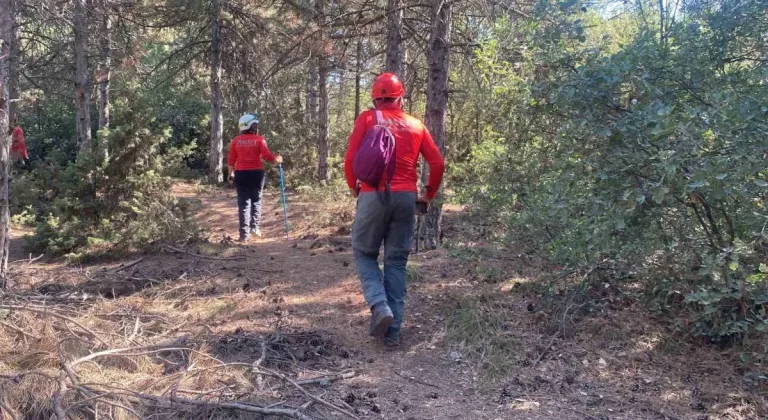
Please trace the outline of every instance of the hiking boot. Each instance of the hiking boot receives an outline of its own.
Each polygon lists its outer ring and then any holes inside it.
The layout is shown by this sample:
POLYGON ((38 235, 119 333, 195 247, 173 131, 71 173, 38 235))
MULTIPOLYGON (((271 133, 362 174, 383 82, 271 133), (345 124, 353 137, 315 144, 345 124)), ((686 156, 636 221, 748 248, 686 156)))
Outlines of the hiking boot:
POLYGON ((241 235, 238 240, 238 242, 245 243, 249 241, 250 239, 251 238, 247 235, 243 236, 244 235, 241 235))
POLYGON ((394 330, 391 328, 387 330, 387 331, 384 337, 384 345, 388 347, 398 347, 401 341, 400 336, 400 330, 394 330))
POLYGON ((388 305, 384 302, 380 302, 370 309, 372 313, 371 318, 371 323, 369 329, 369 335, 376 337, 384 336, 394 319, 392 312, 388 305))

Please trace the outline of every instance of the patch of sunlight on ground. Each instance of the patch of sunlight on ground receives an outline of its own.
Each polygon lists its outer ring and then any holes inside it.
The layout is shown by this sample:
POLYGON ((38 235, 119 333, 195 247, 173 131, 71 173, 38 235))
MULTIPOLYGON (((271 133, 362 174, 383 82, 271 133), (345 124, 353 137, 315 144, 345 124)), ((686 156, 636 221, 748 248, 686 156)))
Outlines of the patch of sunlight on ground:
POLYGON ((655 333, 639 336, 634 341, 634 346, 633 350, 637 352, 644 352, 653 350, 660 342, 662 338, 659 334, 655 333))
POLYGON ((661 394, 661 400, 665 401, 666 402, 680 402, 682 401, 684 396, 679 392, 677 391, 670 390, 665 392, 661 394))
POLYGON ((499 290, 502 292, 508 292, 512 290, 517 284, 522 284, 529 283, 532 279, 525 277, 513 277, 499 284, 499 290))
POLYGON ((517 411, 535 411, 539 409, 541 405, 539 402, 530 400, 520 399, 515 399, 514 401, 508 404, 508 408, 517 411))

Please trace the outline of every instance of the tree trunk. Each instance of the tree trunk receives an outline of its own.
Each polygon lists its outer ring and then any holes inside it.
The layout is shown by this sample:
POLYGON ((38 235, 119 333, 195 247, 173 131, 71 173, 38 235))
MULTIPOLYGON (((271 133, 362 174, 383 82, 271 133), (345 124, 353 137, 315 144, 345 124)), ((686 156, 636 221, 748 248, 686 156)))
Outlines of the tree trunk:
MULTIPOLYGON (((427 98, 425 123, 441 152, 445 155, 446 119, 446 108, 448 100, 448 87, 451 20, 452 16, 451 3, 443 0, 432 0, 432 27, 430 37, 428 60, 428 71, 427 98)), ((442 191, 440 191, 428 213, 421 224, 424 231, 418 235, 424 239, 424 249, 435 249, 441 245, 442 235, 441 225, 442 213, 442 191)), ((427 174, 425 169, 425 179, 427 174)))
POLYGON ((13 100, 9 105, 9 121, 12 122, 16 120, 19 95, 19 76, 20 60, 19 37, 19 26, 16 20, 19 7, 19 0, 9 0, 10 5, 9 7, 11 23, 11 30, 9 42, 10 49, 9 50, 8 64, 9 68, 8 93, 9 99, 13 100))
POLYGON ((91 150, 91 145, 92 139, 91 130, 89 92, 90 93, 88 63, 88 31, 87 8, 85 0, 74 0, 74 22, 75 48, 75 95, 78 156, 80 156, 84 153, 91 150))
POLYGON ((239 83, 241 83, 241 87, 236 94, 238 101, 237 109, 239 114, 238 117, 254 111, 250 109, 250 101, 251 89, 245 87, 248 82, 247 76, 249 73, 251 64, 248 60, 248 50, 243 46, 238 53, 240 68, 239 83))
POLYGON ((211 18, 212 28, 211 55, 211 76, 210 80, 211 100, 211 140, 209 160, 209 167, 208 178, 210 183, 214 184, 223 182, 223 127, 222 104, 221 79, 222 72, 221 59, 221 0, 212 0, 212 14, 211 18))
POLYGON ((362 38, 358 36, 357 43, 357 59, 356 63, 355 84, 355 120, 359 116, 361 109, 360 99, 361 83, 362 65, 363 57, 362 38))
POLYGON ((324 55, 318 58, 319 78, 319 102, 318 129, 318 179, 323 180, 328 180, 328 165, 329 149, 328 145, 329 139, 329 104, 328 81, 328 67, 324 55))
POLYGON ((319 79, 317 63, 317 59, 310 59, 308 65, 307 94, 306 104, 307 110, 306 109, 307 127, 313 127, 317 123, 318 117, 318 103, 319 99, 318 90, 319 79))
POLYGON ((337 124, 341 122, 343 118, 346 102, 346 96, 348 93, 348 81, 343 70, 339 75, 339 82, 338 99, 336 104, 336 108, 335 123, 337 124))
MULTIPOLYGON (((99 87, 99 100, 98 104, 99 116, 99 122, 98 129, 101 130, 110 126, 110 94, 111 72, 111 31, 112 23, 108 9, 108 2, 105 0, 102 3, 101 35, 99 52, 100 66, 98 79, 99 87)), ((109 148, 106 139, 100 139, 99 149, 104 159, 107 159, 109 155, 109 148)))
POLYGON ((403 50, 402 46, 403 30, 403 19, 402 0, 388 0, 386 9, 387 21, 387 46, 385 70, 401 77, 403 76, 403 50))
POLYGON ((9 207, 9 162, 10 146, 9 123, 10 104, 8 92, 8 84, 10 77, 9 67, 11 48, 11 41, 13 30, 14 17, 13 13, 12 0, 0 0, 0 41, 1 45, 0 50, 0 290, 6 289, 9 285, 7 274, 10 234, 9 224, 10 220, 9 207))
MULTIPOLYGON (((328 180, 329 134, 329 94, 328 89, 329 65, 325 52, 325 45, 326 39, 324 30, 319 31, 319 51, 317 59, 319 107, 318 112, 318 136, 317 140, 318 160, 318 166, 317 175, 319 180, 324 181, 328 180)), ((316 0, 315 5, 318 26, 321 26, 325 19, 325 0, 316 0)))

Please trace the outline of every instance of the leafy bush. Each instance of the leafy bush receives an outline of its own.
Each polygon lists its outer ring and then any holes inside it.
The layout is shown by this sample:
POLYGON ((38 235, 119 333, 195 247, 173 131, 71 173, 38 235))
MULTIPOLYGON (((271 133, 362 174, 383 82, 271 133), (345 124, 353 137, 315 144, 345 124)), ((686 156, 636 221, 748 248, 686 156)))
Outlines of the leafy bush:
POLYGON ((90 252, 116 252, 134 250, 160 240, 171 241, 189 237, 195 233, 183 204, 174 198, 171 192, 171 179, 163 175, 165 157, 158 154, 158 148, 169 138, 169 130, 156 125, 150 116, 151 110, 127 109, 119 120, 125 122, 113 130, 102 133, 110 147, 109 159, 98 158, 96 154, 83 154, 73 163, 67 159, 68 153, 62 149, 50 154, 49 158, 19 180, 13 197, 16 207, 32 202, 37 219, 35 234, 28 241, 28 246, 35 250, 58 254, 90 252))
POLYGON ((466 182, 459 196, 468 203, 496 215, 507 230, 507 240, 526 244, 557 264, 591 266, 608 258, 633 265, 652 293, 663 280, 668 290, 686 298, 658 305, 666 311, 686 317, 684 323, 691 333, 721 343, 738 341, 765 330, 768 289, 764 268, 768 257, 768 208, 768 150, 766 118, 768 111, 768 67, 762 65, 768 54, 763 38, 768 22, 756 4, 743 4, 738 12, 714 5, 709 9, 694 9, 660 37, 652 16, 633 15, 635 19, 645 18, 652 23, 645 25, 624 18, 606 22, 578 12, 578 8, 541 2, 537 13, 548 16, 513 24, 499 23, 493 38, 510 40, 506 46, 490 40, 476 58, 484 73, 484 90, 488 103, 504 117, 484 130, 483 140, 472 148, 469 162, 455 171, 466 182), (621 31, 622 26, 637 27, 637 31, 621 31))

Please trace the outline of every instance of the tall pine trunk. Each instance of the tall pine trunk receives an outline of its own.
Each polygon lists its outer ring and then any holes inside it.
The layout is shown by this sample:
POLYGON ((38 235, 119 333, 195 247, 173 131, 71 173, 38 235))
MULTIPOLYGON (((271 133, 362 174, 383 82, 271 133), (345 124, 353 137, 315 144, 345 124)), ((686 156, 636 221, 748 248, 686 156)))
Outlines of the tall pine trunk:
POLYGON ((329 71, 327 62, 325 56, 321 55, 318 59, 319 79, 319 84, 318 88, 319 98, 318 129, 318 141, 317 145, 318 151, 318 179, 323 180, 328 180, 329 172, 328 173, 329 144, 329 106, 328 75, 329 71))
POLYGON ((9 224, 10 220, 9 207, 9 162, 10 146, 9 123, 10 104, 8 92, 8 84, 10 77, 9 66, 11 58, 11 42, 14 18, 11 0, 0 0, 0 42, 2 46, 0 50, 0 290, 6 289, 9 285, 7 274, 10 233, 9 224))
MULTIPOLYGON (((103 0, 102 5, 101 28, 101 35, 99 51, 100 67, 99 72, 99 99, 98 103, 99 119, 99 131, 110 126, 110 94, 111 72, 111 32, 112 24, 108 8, 108 4, 107 0, 103 0)), ((109 149, 106 139, 102 138, 99 145, 100 151, 104 159, 108 159, 109 149)))
POLYGON ((211 142, 210 147, 208 181, 213 184, 223 182, 223 127, 222 104, 221 79, 222 72, 221 57, 221 0, 212 0, 212 13, 211 18, 212 28, 211 51, 211 76, 210 80, 211 100, 211 142))
POLYGON ((388 0, 386 9, 387 19, 387 39, 386 62, 385 67, 386 71, 397 75, 403 78, 403 17, 402 0, 388 0))
POLYGON ((8 62, 9 70, 8 91, 9 97, 12 101, 9 106, 9 121, 13 122, 17 115, 18 102, 14 101, 19 99, 19 76, 20 60, 19 37, 19 26, 16 17, 18 13, 19 5, 20 0, 10 0, 9 10, 11 15, 11 30, 9 42, 9 53, 8 62))
MULTIPOLYGON (((451 22, 452 16, 451 3, 444 0, 432 0, 432 25, 429 44, 428 59, 428 75, 425 123, 439 149, 445 155, 446 123, 446 111, 448 99, 448 79, 449 75, 451 22)), ((418 236, 424 240, 424 249, 435 249, 441 245, 442 237, 441 223, 442 217, 442 188, 423 220, 422 227, 423 231, 418 236)), ((425 166, 424 179, 426 179, 428 172, 425 166)))
POLYGON ((74 14, 75 56, 75 91, 76 123, 78 154, 79 156, 86 152, 91 150, 92 139, 90 113, 90 93, 88 62, 88 29, 87 8, 85 0, 74 0, 74 14))
MULTIPOLYGON (((318 119, 318 133, 317 141, 318 161, 317 176, 319 180, 323 181, 328 180, 329 173, 328 169, 329 147, 329 94, 328 89, 329 65, 325 50, 325 30, 321 29, 319 35, 317 63, 318 77, 318 94, 319 98, 318 119)), ((325 0, 315 0, 315 6, 316 16, 318 27, 322 28, 325 18, 325 0)))
POLYGON ((318 87, 319 81, 317 61, 316 59, 309 59, 308 66, 307 90, 306 92, 307 96, 306 101, 306 122, 308 127, 314 127, 318 119, 318 106, 319 100, 318 87))
POLYGON ((360 96, 361 90, 361 83, 362 67, 363 57, 362 38, 358 37, 357 41, 356 56, 355 87, 355 120, 359 116, 361 109, 361 100, 360 96))

